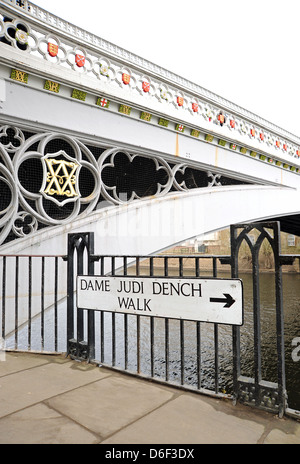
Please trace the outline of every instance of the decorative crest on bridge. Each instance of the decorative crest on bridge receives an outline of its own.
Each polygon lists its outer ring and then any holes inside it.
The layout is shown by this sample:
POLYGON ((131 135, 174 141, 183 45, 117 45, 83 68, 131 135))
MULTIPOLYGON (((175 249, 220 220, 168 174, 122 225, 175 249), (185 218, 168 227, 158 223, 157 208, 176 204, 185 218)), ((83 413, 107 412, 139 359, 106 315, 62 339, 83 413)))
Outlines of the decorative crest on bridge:
POLYGON ((43 165, 44 175, 43 185, 41 191, 45 198, 52 200, 60 206, 62 206, 69 202, 74 201, 80 197, 80 194, 78 184, 78 176, 81 166, 77 161, 69 156, 63 151, 59 151, 58 153, 52 154, 48 154, 41 159, 43 165))

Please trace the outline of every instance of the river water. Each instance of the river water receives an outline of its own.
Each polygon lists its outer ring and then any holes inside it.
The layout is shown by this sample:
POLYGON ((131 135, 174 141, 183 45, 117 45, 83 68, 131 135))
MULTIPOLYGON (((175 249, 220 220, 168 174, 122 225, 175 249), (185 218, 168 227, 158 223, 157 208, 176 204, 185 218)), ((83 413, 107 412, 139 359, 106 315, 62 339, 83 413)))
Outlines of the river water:
MULTIPOLYGON (((284 316, 286 380, 288 396, 288 404, 290 408, 300 410, 300 349, 298 348, 300 345, 300 275, 287 273, 283 275, 283 300, 284 316)), ((262 370, 262 376, 264 380, 275 382, 277 381, 277 357, 276 332, 275 280, 273 273, 260 273, 260 280, 261 335, 262 370)), ((244 325, 240 328, 241 338, 241 374, 250 377, 254 377, 254 361, 253 317, 252 282, 252 275, 246 273, 239 276, 243 280, 244 294, 244 325)), ((223 337, 230 336, 232 331, 227 327, 222 326, 222 333, 223 337)), ((223 365, 223 369, 225 373, 229 370, 225 354, 222 361, 223 365)), ((222 273, 221 277, 226 277, 230 278, 230 276, 222 273)))
MULTIPOLYGON (((293 409, 300 410, 300 275, 292 273, 283 273, 283 299, 284 317, 286 381, 288 396, 288 406, 293 409)), ((261 339, 262 379, 277 383, 277 351, 276 328, 275 281, 274 273, 260 273, 261 339)), ((238 276, 243 280, 244 296, 244 325, 240 328, 241 338, 241 375, 254 378, 253 304, 252 273, 245 273, 238 276)), ((231 326, 219 326, 219 356, 221 380, 225 392, 229 392, 232 384, 232 331, 231 326)), ((214 357, 208 354, 209 350, 212 354, 214 334, 213 324, 202 324, 201 336, 202 363, 211 381, 204 387, 213 388, 214 357)), ((192 323, 186 323, 185 334, 185 354, 189 351, 196 351, 194 340, 195 328, 192 323), (189 329, 192 334, 189 338, 189 329)), ((188 354, 185 363, 185 368, 188 373, 187 377, 191 379, 191 383, 196 383, 195 375, 195 355, 189 369, 188 354)), ((174 358, 173 369, 175 378, 180 375, 175 373, 179 363, 174 358)), ((230 273, 220 273, 219 278, 230 278, 230 273)), ((174 357, 179 354, 178 350, 174 349, 174 357)), ((158 353, 157 358, 163 359, 158 353)), ((187 270, 186 274, 190 275, 187 270)))

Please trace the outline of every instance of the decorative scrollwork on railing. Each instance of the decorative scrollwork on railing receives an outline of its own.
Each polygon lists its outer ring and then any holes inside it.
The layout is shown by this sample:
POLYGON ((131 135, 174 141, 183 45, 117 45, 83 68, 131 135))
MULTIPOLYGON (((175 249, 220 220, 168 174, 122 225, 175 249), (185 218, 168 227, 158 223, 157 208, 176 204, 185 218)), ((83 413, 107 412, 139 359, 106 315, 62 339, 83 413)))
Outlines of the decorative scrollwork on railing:
POLYGON ((37 220, 28 213, 26 212, 20 212, 16 217, 13 224, 12 229, 13 231, 16 236, 21 238, 31 234, 35 232, 38 228, 38 224, 37 220))
POLYGON ((5 149, 8 153, 13 153, 18 149, 19 149, 24 142, 25 142, 25 138, 21 130, 15 127, 13 127, 6 125, 8 126, 4 126, 1 128, 0 137, 0 143, 5 149))
POLYGON ((1 193, 0 198, 0 244, 2 243, 9 233, 11 229, 16 215, 18 210, 18 194, 13 164, 8 154, 5 150, 0 143, 0 189, 1 193))

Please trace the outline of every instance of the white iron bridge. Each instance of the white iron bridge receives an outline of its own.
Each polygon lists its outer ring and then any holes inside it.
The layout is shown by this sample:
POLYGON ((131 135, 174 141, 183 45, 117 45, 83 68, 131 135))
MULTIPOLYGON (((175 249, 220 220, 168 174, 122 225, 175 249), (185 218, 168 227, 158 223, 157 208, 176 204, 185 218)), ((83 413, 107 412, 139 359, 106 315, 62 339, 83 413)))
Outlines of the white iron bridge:
POLYGON ((91 231, 96 233, 97 253, 134 254, 145 255, 158 252, 192 237, 221 229, 235 223, 274 220, 281 221, 281 230, 299 235, 300 138, 234 104, 148 61, 81 29, 25 0, 2 0, 0 9, 0 254, 65 254, 68 232, 91 231))

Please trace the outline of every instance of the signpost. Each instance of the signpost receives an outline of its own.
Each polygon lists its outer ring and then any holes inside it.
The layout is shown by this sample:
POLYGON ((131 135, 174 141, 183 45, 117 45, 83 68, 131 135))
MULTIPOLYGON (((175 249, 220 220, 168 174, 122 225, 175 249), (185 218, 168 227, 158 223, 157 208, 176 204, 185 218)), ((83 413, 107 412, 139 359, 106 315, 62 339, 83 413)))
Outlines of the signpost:
POLYGON ((83 309, 145 315, 156 317, 180 319, 235 325, 239 326, 243 325, 243 285, 240 279, 191 278, 153 277, 140 277, 118 276, 111 277, 101 276, 77 276, 77 307, 83 309))

